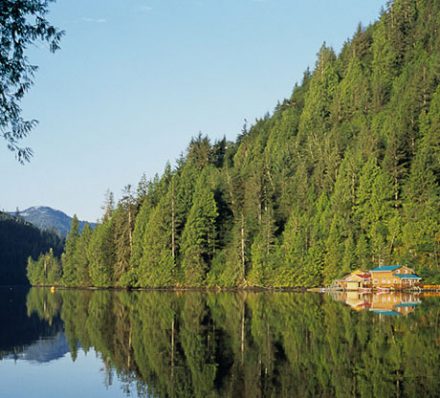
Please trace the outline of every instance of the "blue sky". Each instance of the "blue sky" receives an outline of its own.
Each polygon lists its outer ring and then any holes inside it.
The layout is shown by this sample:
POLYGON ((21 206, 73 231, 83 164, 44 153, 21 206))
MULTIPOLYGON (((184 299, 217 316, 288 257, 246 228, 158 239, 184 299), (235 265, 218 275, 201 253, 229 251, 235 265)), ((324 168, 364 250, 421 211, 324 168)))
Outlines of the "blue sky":
POLYGON ((150 177, 162 171, 167 160, 173 162, 185 149, 191 137, 201 132, 214 139, 224 136, 233 140, 239 132, 245 119, 252 121, 273 109, 277 101, 289 96, 295 83, 301 81, 304 70, 314 65, 317 52, 324 41, 338 50, 354 32, 359 21, 365 25, 375 20, 387 0, 97 0, 58 0, 51 8, 49 20, 66 31, 60 51, 53 55, 42 44, 30 50, 30 60, 40 67, 35 79, 36 83, 23 102, 24 114, 41 122, 25 143, 33 148, 35 155, 30 164, 21 167, 0 141, 0 166, 2 171, 0 209, 13 210, 39 205, 47 205, 93 222, 101 215, 101 205, 107 188, 114 191, 117 198, 125 184, 136 185, 144 171, 150 177))

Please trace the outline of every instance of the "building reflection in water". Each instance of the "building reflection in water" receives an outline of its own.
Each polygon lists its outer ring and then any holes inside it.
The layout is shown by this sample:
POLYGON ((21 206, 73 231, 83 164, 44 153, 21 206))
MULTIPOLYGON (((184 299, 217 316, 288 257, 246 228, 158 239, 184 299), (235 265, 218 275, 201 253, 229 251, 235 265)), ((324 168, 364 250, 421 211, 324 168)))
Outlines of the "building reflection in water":
POLYGON ((370 311, 381 315, 392 316, 408 315, 408 314, 412 313, 421 302, 421 294, 404 292, 390 292, 366 293, 351 291, 346 291, 344 292, 332 292, 332 296, 335 300, 344 302, 346 304, 356 311, 370 311))

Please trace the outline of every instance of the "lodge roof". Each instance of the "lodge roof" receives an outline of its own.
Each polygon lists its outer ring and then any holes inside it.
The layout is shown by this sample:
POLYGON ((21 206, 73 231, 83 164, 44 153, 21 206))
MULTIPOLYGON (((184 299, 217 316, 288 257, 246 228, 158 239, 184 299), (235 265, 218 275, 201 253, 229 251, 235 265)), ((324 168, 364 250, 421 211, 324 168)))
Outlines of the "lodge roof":
POLYGON ((354 271, 344 277, 341 281, 354 281, 360 278, 361 279, 370 279, 371 276, 370 275, 367 271, 364 271, 359 269, 354 271))
POLYGON ((380 272, 393 271, 399 268, 401 268, 401 265, 386 265, 384 266, 380 266, 373 269, 369 272, 380 272))

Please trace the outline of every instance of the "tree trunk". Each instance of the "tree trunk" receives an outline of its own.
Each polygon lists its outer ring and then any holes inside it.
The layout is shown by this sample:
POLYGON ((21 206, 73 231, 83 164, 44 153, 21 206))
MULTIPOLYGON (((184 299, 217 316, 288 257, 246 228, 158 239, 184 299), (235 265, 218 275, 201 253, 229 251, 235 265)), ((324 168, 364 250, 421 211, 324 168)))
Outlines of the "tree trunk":
POLYGON ((245 280, 246 273, 245 254, 245 234, 244 215, 242 211, 241 216, 241 231, 240 229, 241 235, 241 260, 242 264, 243 280, 245 280))

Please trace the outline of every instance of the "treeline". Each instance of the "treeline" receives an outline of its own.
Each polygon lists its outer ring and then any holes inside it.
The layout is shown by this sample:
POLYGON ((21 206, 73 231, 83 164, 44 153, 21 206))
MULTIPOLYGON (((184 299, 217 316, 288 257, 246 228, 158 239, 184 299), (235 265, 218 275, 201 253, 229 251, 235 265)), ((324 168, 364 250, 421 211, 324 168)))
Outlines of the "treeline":
POLYGON ((29 256, 35 259, 52 248, 55 254, 59 256, 63 250, 63 242, 55 233, 48 231, 42 231, 19 217, 15 217, 0 211, 0 285, 28 285, 29 281, 26 277, 26 265, 29 256))
POLYGON ((162 176, 140 183, 137 192, 127 189, 124 196, 115 207, 109 202, 101 225, 93 232, 87 231, 80 236, 74 228, 69 236, 63 259, 61 283, 70 286, 123 286, 146 287, 169 286, 315 286, 328 283, 353 269, 398 262, 410 265, 427 280, 440 282, 440 202, 439 198, 440 156, 440 2, 433 0, 395 0, 372 26, 358 28, 353 38, 345 43, 339 55, 325 45, 320 49, 313 72, 307 71, 301 84, 295 86, 291 97, 278 104, 272 115, 266 115, 249 128, 245 126, 235 142, 220 140, 214 143, 200 135, 192 140, 185 154, 174 167, 167 166, 162 176))
POLYGON ((312 294, 272 293, 212 293, 188 292, 184 294, 171 292, 82 291, 60 290, 52 294, 46 289, 31 289, 27 299, 29 314, 33 313, 46 320, 62 318, 73 361, 81 349, 92 354, 98 352, 105 370, 102 374, 105 383, 110 383, 116 374, 128 396, 160 397, 437 397, 440 385, 437 342, 439 321, 437 298, 427 299, 408 317, 388 317, 367 312, 358 313, 326 296, 312 294))

